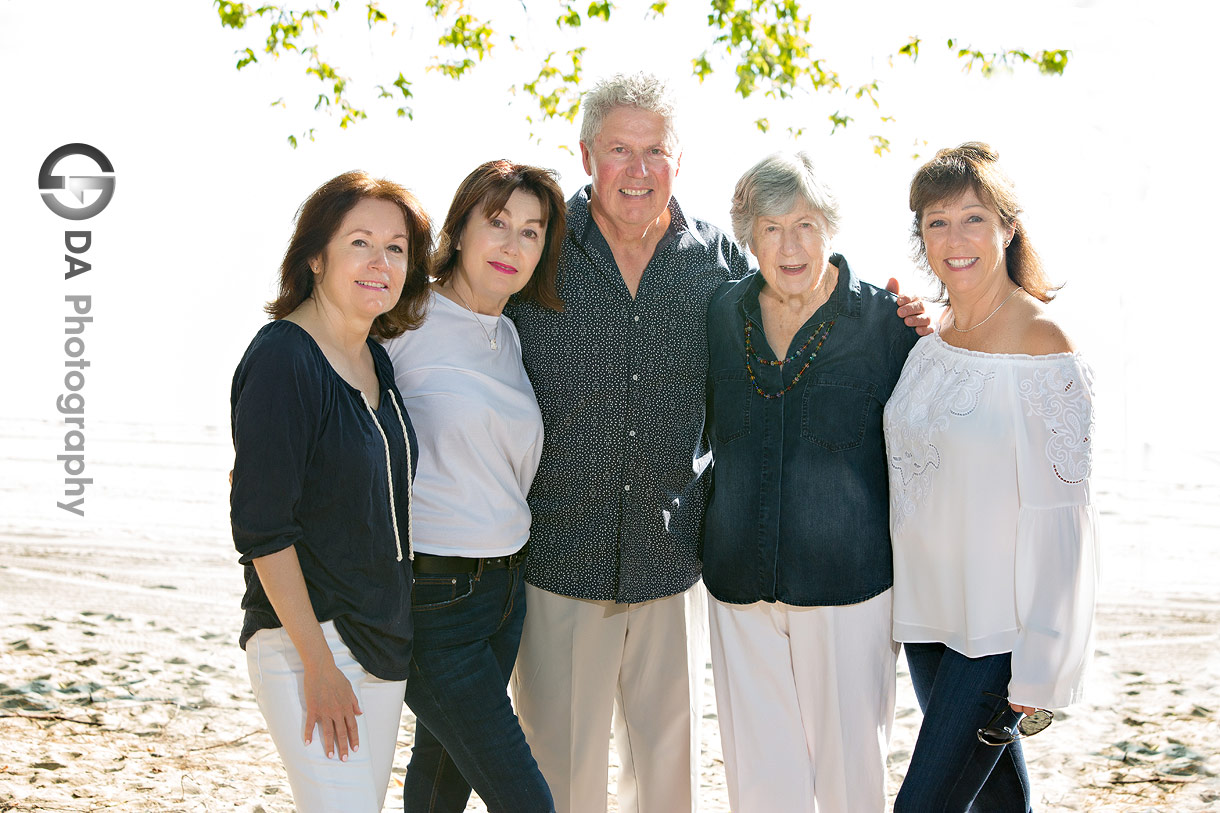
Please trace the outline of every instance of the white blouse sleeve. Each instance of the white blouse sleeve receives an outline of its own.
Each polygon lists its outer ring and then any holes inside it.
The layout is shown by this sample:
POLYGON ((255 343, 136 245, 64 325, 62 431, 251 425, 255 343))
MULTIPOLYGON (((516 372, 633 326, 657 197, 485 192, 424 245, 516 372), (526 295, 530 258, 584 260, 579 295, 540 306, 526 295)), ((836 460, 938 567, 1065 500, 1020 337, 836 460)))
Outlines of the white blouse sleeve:
POLYGON ((1092 460, 1092 371, 1077 355, 1066 356, 1022 367, 1017 374, 1019 411, 1016 417, 1019 508, 1015 558, 1015 592, 1019 634, 1013 650, 1009 701, 1021 705, 1052 709, 1066 706, 1081 699, 1085 669, 1092 651, 1093 617, 1098 578, 1097 519, 1089 482, 1092 460))

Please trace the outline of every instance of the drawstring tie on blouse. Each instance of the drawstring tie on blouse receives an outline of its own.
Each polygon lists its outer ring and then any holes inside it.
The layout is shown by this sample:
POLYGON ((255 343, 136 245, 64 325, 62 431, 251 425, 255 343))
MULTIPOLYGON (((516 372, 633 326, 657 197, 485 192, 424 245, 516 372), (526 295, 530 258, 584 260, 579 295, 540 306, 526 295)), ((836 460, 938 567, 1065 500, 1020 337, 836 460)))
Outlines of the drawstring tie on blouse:
MULTIPOLYGON (((389 492, 391 515, 396 547, 396 561, 401 562, 403 557, 397 518, 390 450, 387 437, 365 395, 362 391, 360 395, 382 438, 385 455, 389 492)), ((413 560, 414 556, 411 541, 413 537, 411 496, 412 478, 411 448, 408 434, 402 412, 392 390, 387 389, 385 394, 390 400, 397 415, 406 448, 407 486, 408 559, 413 560)))

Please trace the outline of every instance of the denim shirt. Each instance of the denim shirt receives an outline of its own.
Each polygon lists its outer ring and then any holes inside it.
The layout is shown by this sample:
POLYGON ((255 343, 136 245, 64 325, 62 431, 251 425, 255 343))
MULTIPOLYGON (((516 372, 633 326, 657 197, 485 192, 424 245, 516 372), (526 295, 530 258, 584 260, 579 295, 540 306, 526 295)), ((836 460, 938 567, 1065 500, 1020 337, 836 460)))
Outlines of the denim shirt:
POLYGON ((885 440, 882 428, 882 412, 918 335, 897 317, 895 296, 856 278, 841 255, 830 257, 840 270, 833 294, 796 333, 791 347, 799 348, 822 321, 835 321, 813 362, 789 392, 772 400, 759 396, 746 368, 745 324, 750 321, 755 356, 749 360, 759 387, 770 395, 791 384, 817 346, 821 331, 796 358, 779 367, 762 364, 759 359, 776 360, 763 332, 759 295, 765 280, 757 273, 719 287, 708 308, 709 370, 708 431, 714 455, 713 489, 706 517, 703 553, 705 585, 714 598, 727 603, 779 602, 797 606, 847 605, 864 601, 890 588, 893 582, 885 440))
POLYGON ((670 226, 645 269, 636 296, 630 295, 608 245, 590 214, 588 186, 569 199, 568 232, 560 257, 558 287, 565 309, 555 313, 530 302, 511 302, 508 311, 520 334, 524 365, 534 388, 545 424, 541 462, 528 497, 532 514, 526 580, 534 586, 565 596, 622 603, 642 602, 680 593, 699 580, 698 547, 706 495, 704 417, 707 368, 706 320, 707 304, 721 283, 747 274, 746 256, 730 238, 711 225, 685 215, 675 199, 669 200, 670 226))

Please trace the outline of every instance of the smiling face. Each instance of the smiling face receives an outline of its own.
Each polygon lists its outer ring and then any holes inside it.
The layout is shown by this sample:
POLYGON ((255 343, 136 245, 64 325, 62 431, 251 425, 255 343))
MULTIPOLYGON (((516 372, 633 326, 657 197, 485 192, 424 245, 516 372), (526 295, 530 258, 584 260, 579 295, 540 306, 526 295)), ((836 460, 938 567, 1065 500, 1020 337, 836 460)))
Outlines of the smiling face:
POLYGON ((750 247, 758 260, 760 271, 767 285, 784 298, 794 296, 802 297, 812 293, 823 279, 828 266, 830 254, 830 230, 825 218, 807 203, 798 199, 797 205, 785 215, 758 216, 754 223, 750 247))
POLYGON ((592 202, 595 213, 605 217, 615 229, 631 231, 657 221, 665 212, 680 165, 680 154, 661 114, 631 107, 617 107, 605 116, 599 133, 594 136, 592 144, 581 143, 582 163, 592 180, 592 202))
POLYGON ((397 303, 405 281, 407 263, 408 231, 402 210, 395 203, 373 198, 362 198, 346 215, 317 260, 312 265, 315 282, 312 297, 325 307, 333 307, 345 316, 371 320, 388 311, 397 303))
POLYGON ((1013 227, 1005 225, 998 214, 983 203, 973 189, 969 189, 957 198, 932 205, 922 214, 921 233, 930 270, 945 284, 951 296, 981 290, 983 286, 994 284, 1007 276, 1004 250, 1014 234, 1013 227))
POLYGON ((481 312, 498 314, 511 295, 518 292, 529 282, 545 246, 546 224, 542 214, 542 204, 534 194, 516 188, 512 193, 501 211, 490 217, 485 216, 481 205, 470 211, 457 244, 458 258, 453 281, 472 307, 481 312))

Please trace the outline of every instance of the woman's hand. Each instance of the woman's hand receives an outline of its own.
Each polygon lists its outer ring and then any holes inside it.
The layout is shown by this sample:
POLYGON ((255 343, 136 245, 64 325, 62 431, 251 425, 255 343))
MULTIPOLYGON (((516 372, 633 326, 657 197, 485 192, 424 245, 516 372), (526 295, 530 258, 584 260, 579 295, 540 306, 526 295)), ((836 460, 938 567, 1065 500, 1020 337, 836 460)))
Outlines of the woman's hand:
POLYGON ((308 746, 312 741, 315 725, 320 729, 326 758, 333 758, 337 749, 340 761, 346 761, 349 753, 359 751, 359 738, 356 717, 362 714, 358 701, 349 681, 330 659, 330 663, 306 669, 304 677, 304 692, 306 707, 304 742, 308 746))
POLYGON ((1024 715, 1031 715, 1040 709, 1033 707, 1024 706, 1013 703, 1010 703, 1010 708, 1014 711, 1024 715))
POLYGON ((288 548, 254 559, 253 564, 268 598, 302 661, 304 668, 304 691, 306 706, 303 735, 306 746, 312 742, 315 725, 321 730, 326 758, 334 758, 337 746, 340 761, 346 761, 349 752, 358 750, 359 742, 356 717, 362 713, 351 684, 337 666, 320 624, 314 614, 295 547, 288 548))
POLYGON ((890 278, 886 286, 887 291, 896 295, 898 306, 897 315, 904 320, 906 325, 915 329, 918 335, 925 336, 932 333, 931 320, 925 313, 924 303, 920 298, 899 294, 899 281, 895 278, 890 278))

